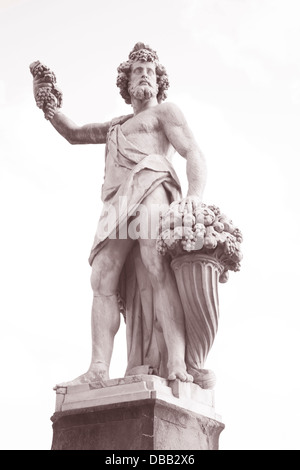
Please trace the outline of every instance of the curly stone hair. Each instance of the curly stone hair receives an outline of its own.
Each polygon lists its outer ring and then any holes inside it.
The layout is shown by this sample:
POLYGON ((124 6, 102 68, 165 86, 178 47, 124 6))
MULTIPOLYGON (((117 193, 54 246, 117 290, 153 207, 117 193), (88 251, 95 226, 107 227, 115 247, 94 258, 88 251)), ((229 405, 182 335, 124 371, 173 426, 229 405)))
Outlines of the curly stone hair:
POLYGON ((148 62, 153 62, 156 66, 156 70, 158 90, 157 99, 159 103, 164 100, 165 100, 167 96, 166 91, 169 87, 169 82, 165 67, 160 64, 156 51, 155 51, 148 46, 141 42, 135 44, 133 49, 129 55, 129 60, 121 63, 117 70, 118 72, 117 80, 116 84, 120 89, 120 94, 124 99, 127 104, 131 104, 131 97, 128 91, 129 80, 130 76, 130 72, 132 64, 137 61, 148 62))

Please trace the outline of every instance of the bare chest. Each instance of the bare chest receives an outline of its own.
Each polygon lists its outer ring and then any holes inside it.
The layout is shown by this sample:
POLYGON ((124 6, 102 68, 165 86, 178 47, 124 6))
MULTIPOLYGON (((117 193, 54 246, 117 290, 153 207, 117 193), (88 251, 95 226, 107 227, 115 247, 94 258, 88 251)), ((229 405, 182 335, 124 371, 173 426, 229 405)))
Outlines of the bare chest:
POLYGON ((158 153, 165 156, 170 156, 173 148, 170 144, 165 134, 163 127, 153 112, 144 112, 131 118, 122 124, 121 128, 123 133, 128 140, 144 152, 148 154, 153 153, 158 153))

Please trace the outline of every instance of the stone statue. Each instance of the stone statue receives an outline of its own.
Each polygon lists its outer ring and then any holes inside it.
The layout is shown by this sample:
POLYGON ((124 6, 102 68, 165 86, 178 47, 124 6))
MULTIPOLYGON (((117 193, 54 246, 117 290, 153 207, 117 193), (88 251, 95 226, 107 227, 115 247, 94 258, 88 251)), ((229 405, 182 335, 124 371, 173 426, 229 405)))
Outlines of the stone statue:
MULTIPOLYGON (((212 250, 218 255, 218 244, 215 234, 220 235, 219 246, 228 244, 228 234, 232 239, 232 244, 238 244, 240 233, 234 226, 229 233, 217 218, 217 208, 205 206, 202 200, 206 179, 206 162, 181 111, 175 104, 164 102, 169 83, 165 68, 160 63, 156 52, 142 43, 137 43, 129 55, 129 59, 118 67, 117 85, 124 100, 132 106, 133 113, 101 124, 96 123, 78 126, 61 112, 62 94, 57 87, 55 74, 38 61, 31 64, 30 69, 34 79, 34 93, 37 104, 55 129, 72 144, 106 144, 104 182, 102 188, 103 208, 89 259, 92 268, 91 279, 93 294, 92 317, 92 357, 88 371, 74 380, 58 385, 67 386, 108 380, 114 337, 120 325, 120 311, 125 315, 128 363, 126 375, 155 374, 170 380, 178 379, 184 382, 194 382, 204 388, 212 388, 215 374, 203 368, 205 359, 213 341, 217 324, 218 306, 214 290, 219 275, 224 275, 228 269, 238 270, 239 246, 233 250, 237 258, 234 266, 228 264, 226 270, 219 255, 213 262, 204 260, 204 264, 213 266, 215 281, 208 281, 204 275, 197 282, 203 283, 202 297, 215 296, 214 307, 211 300, 207 300, 206 306, 214 320, 215 328, 204 329, 205 313, 198 323, 196 306, 194 319, 182 288, 182 270, 177 267, 175 253, 186 256, 199 249, 208 254, 212 250), (176 151, 186 160, 188 191, 186 197, 182 198, 179 180, 172 165, 172 157, 176 151), (184 232, 178 230, 178 217, 183 223, 184 232), (173 218, 167 229, 166 226, 171 213, 173 218), (189 227, 195 235, 190 237, 189 227), (178 242, 183 240, 180 251, 178 242), (209 245, 210 238, 215 242, 209 245)), ((192 292, 188 298, 195 305, 192 292)))

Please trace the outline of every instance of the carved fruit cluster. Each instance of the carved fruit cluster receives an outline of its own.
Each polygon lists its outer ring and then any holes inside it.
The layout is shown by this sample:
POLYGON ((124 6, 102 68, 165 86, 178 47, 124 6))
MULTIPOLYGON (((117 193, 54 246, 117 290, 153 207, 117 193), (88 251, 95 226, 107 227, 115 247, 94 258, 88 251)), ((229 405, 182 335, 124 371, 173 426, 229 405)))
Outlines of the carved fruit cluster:
POLYGON ((228 279, 228 270, 237 271, 240 269, 240 263, 242 256, 240 245, 243 240, 242 233, 225 214, 221 213, 220 209, 214 205, 208 205, 201 203, 196 209, 191 212, 186 211, 180 212, 180 201, 176 201, 171 204, 169 209, 160 219, 159 228, 159 232, 156 244, 158 252, 164 255, 168 252, 173 258, 189 252, 199 252, 212 255, 222 263, 224 270, 220 278, 220 282, 226 282, 228 279))
POLYGON ((39 87, 35 94, 36 103, 39 108, 43 110, 46 119, 51 119, 53 116, 54 110, 62 106, 62 93, 56 85, 56 77, 53 71, 39 61, 34 61, 30 66, 30 70, 35 80, 36 79, 42 79, 44 86, 39 87))

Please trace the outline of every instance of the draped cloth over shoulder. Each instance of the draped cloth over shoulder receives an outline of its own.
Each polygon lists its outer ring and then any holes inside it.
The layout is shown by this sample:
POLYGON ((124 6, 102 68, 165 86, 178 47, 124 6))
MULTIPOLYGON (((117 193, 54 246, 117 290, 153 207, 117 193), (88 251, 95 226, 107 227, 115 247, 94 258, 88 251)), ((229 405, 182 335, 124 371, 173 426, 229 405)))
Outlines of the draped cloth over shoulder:
MULTIPOLYGON (((107 139, 104 183, 102 187, 102 197, 103 207, 89 259, 91 266, 95 257, 111 238, 116 238, 116 233, 122 234, 122 229, 127 226, 128 219, 135 214, 138 207, 148 195, 161 185, 165 188, 170 203, 181 196, 180 184, 175 171, 170 162, 163 156, 155 154, 147 155, 128 141, 122 132, 121 125, 132 116, 126 116, 112 121, 107 139)), ((166 351, 162 333, 159 326, 155 320, 152 286, 142 262, 137 241, 127 257, 119 282, 119 292, 125 303, 128 363, 126 375, 155 372, 162 376, 166 375, 166 351)))

